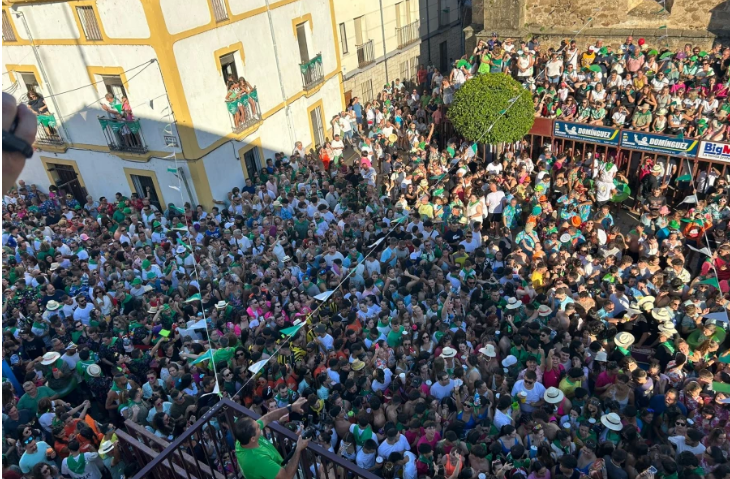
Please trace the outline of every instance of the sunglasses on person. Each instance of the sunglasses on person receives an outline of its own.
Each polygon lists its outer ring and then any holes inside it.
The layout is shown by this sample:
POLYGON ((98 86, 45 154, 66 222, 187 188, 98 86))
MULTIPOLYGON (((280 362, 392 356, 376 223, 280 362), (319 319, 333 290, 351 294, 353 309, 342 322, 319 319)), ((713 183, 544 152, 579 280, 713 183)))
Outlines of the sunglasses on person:
POLYGON ((676 423, 675 421, 675 426, 685 426, 688 424, 685 422, 677 421, 676 423))

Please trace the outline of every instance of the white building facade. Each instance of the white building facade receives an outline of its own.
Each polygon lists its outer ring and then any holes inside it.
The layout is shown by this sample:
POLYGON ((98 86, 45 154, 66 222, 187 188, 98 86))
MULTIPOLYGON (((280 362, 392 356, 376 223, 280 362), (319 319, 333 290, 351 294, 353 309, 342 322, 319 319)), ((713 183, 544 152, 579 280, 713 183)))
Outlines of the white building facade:
POLYGON ((301 140, 306 150, 321 145, 329 136, 330 119, 345 108, 333 0, 90 0, 47 2, 3 1, 3 90, 11 93, 20 101, 28 101, 29 90, 41 94, 50 113, 40 123, 36 155, 28 161, 21 179, 46 189, 54 184, 79 197, 137 193, 143 197, 149 186, 154 201, 162 205, 184 201, 209 207, 257 171, 280 150, 290 155, 295 142, 301 140), (254 89, 240 96, 229 114, 227 80, 242 78, 254 89), (103 109, 107 92, 120 102, 125 96, 133 114, 111 115, 103 109))
POLYGON ((392 83, 397 79, 409 86, 415 82, 419 65, 430 66, 446 71, 463 53, 463 20, 466 9, 463 0, 335 0, 335 14, 343 74, 346 102, 357 96, 362 104, 375 99, 386 83, 392 83))

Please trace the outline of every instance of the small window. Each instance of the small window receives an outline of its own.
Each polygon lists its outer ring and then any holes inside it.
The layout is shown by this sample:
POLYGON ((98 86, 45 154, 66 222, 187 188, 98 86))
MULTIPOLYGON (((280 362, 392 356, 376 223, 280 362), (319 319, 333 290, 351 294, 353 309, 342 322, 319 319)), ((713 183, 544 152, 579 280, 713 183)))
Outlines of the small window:
POLYGON ((360 86, 362 101, 363 104, 373 101, 373 91, 372 80, 370 79, 361 83, 360 86))
POLYGON ((217 22, 221 22, 227 20, 228 16, 224 0, 212 0, 212 7, 216 21, 217 22))
POLYGON ((8 42, 13 42, 17 41, 9 18, 6 11, 2 10, 2 31, 3 41, 8 42))
POLYGON ((121 101, 122 97, 126 97, 127 95, 125 88, 120 77, 118 76, 102 76, 103 81, 107 92, 112 94, 119 101, 121 101))
POLYGON ((341 40, 341 44, 342 54, 347 54, 348 52, 348 45, 347 40, 345 23, 340 23, 339 28, 341 40))
POLYGON ((34 73, 28 73, 20 72, 19 74, 23 83, 26 87, 26 91, 32 91, 39 92, 39 84, 34 73))
POLYGON ((306 23, 301 23, 296 26, 296 33, 300 56, 301 63, 307 63, 311 59, 309 55, 309 50, 307 42, 306 27, 306 23))
POLYGON ((81 6, 76 8, 85 36, 87 41, 98 41, 102 40, 101 30, 98 23, 92 6, 81 6))
POLYGON ((220 57, 220 64, 223 77, 225 83, 231 80, 237 81, 239 77, 237 71, 234 54, 230 53, 220 57))
POLYGON ((258 152, 259 154, 258 148, 252 148, 244 153, 244 163, 246 168, 247 178, 252 178, 260 170, 259 163, 258 152))

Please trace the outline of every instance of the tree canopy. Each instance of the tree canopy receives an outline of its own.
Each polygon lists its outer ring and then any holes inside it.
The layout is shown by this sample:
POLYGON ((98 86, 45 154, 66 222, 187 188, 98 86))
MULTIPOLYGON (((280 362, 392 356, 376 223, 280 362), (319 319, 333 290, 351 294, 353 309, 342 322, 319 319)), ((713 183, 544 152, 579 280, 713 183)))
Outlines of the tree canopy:
POLYGON ((509 76, 502 74, 485 74, 469 80, 457 91, 447 113, 448 117, 458 132, 468 140, 490 144, 509 143, 519 141, 530 131, 534 122, 534 113, 532 95, 521 84, 509 76), (492 131, 487 131, 493 123, 492 131), (515 103, 510 106, 511 100, 515 103))

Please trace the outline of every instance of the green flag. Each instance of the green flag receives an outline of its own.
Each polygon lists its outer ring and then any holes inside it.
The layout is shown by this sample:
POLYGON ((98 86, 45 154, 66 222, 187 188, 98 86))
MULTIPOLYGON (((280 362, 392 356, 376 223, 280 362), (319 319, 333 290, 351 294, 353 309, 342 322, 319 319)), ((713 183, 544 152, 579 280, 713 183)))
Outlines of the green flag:
POLYGON ((719 283, 717 278, 710 278, 700 282, 699 284, 704 284, 712 286, 717 289, 719 290, 720 288, 719 283))
POLYGON ((686 174, 677 178, 677 181, 683 182, 684 181, 691 181, 692 178, 690 174, 686 174))
POLYGON ((213 359, 213 350, 208 350, 191 363, 193 365, 198 364, 204 361, 213 359))
POLYGON ((301 323, 291 327, 283 329, 279 332, 287 336, 292 336, 296 334, 304 325, 306 323, 302 322, 301 323))
POLYGON ((402 217, 398 218, 393 221, 395 223, 400 223, 404 222, 409 218, 405 216, 402 217))
POLYGON ((187 299, 186 298, 185 302, 188 303, 196 301, 201 301, 202 299, 201 295, 198 292, 187 299))
POLYGON ((657 27, 660 29, 667 29, 667 26, 665 25, 657 27))

